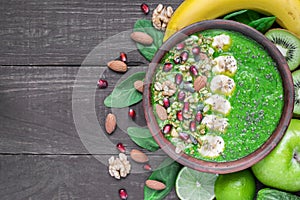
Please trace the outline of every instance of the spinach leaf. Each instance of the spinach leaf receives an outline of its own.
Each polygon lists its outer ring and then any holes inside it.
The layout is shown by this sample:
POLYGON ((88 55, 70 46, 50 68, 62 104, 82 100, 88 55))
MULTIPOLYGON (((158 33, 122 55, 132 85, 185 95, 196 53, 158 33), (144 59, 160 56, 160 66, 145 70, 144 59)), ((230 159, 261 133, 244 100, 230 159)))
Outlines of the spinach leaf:
POLYGON ((137 80, 143 80, 145 77, 145 72, 138 72, 134 74, 133 74, 123 81, 116 86, 110 95, 106 97, 104 101, 104 105, 108 107, 121 108, 127 107, 136 103, 140 102, 142 99, 142 94, 135 89, 134 86, 134 82, 137 80))
POLYGON ((137 145, 150 151, 155 151, 159 149, 160 148, 159 146, 153 138, 148 128, 132 127, 128 127, 127 130, 127 132, 130 137, 137 145))
POLYGON ((137 47, 141 54, 149 61, 151 61, 156 52, 160 47, 162 44, 163 39, 164 35, 163 32, 160 31, 154 28, 151 21, 142 19, 143 20, 137 20, 135 24, 134 25, 134 29, 132 30, 146 33, 149 35, 153 38, 153 43, 150 45, 146 46, 139 43, 135 43, 137 44, 137 47))
POLYGON ((160 200, 167 196, 169 193, 173 188, 174 187, 177 175, 181 168, 181 165, 179 164, 175 161, 170 158, 167 158, 162 162, 158 168, 158 170, 156 170, 150 175, 148 179, 151 180, 156 180, 161 182, 165 184, 166 188, 163 190, 158 191, 156 190, 151 189, 146 186, 144 186, 144 200, 160 200))
POLYGON ((249 10, 241 10, 229 14, 223 17, 223 19, 232 20, 246 24, 248 24, 252 21, 259 19, 261 16, 261 14, 255 11, 249 10))
POLYGON ((263 33, 264 33, 272 26, 276 19, 276 17, 274 16, 270 17, 266 17, 258 19, 249 23, 248 25, 263 33))

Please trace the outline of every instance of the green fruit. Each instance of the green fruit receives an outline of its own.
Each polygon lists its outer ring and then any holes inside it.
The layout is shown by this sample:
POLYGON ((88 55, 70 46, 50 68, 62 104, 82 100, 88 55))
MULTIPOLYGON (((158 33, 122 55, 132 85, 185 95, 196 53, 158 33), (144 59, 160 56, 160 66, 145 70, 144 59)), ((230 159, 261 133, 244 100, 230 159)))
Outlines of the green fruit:
POLYGON ((273 150, 273 151, 262 160, 253 166, 252 165, 252 170, 257 179, 264 184, 268 186, 287 191, 293 192, 300 191, 300 120, 292 119, 290 124, 285 134, 282 139, 279 143, 273 150))
POLYGON ((294 110, 293 111, 294 115, 299 116, 300 116, 300 70, 299 70, 292 72, 293 81, 294 85, 295 95, 294 110))
POLYGON ((255 193, 256 188, 254 176, 253 175, 249 169, 245 170, 228 174, 219 175, 215 183, 215 195, 217 200, 253 200, 255 193))
POLYGON ((259 191, 257 195, 257 200, 290 200, 300 200, 300 197, 297 196, 289 193, 273 189, 268 188, 264 188, 259 191))
POLYGON ((214 199, 215 195, 214 194, 214 186, 217 176, 216 174, 207 173, 201 172, 191 169, 187 167, 183 167, 177 176, 175 187, 177 195, 181 200, 210 200, 214 199))
POLYGON ((285 58, 287 62, 290 69, 291 70, 293 70, 297 68, 300 64, 300 40, 297 36, 285 29, 270 29, 265 35, 267 38, 273 42, 285 58))

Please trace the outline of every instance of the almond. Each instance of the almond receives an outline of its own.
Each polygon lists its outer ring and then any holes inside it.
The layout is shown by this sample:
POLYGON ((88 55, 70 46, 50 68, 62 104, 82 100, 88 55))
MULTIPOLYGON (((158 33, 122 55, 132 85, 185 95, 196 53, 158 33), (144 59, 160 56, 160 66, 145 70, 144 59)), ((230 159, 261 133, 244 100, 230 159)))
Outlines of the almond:
POLYGON ((109 134, 113 133, 113 132, 116 128, 117 123, 116 122, 116 116, 114 114, 110 113, 109 113, 106 118, 105 123, 105 128, 107 133, 109 134))
POLYGON ((108 61, 107 66, 112 70, 118 72, 125 72, 127 71, 127 67, 126 63, 125 63, 122 61, 117 60, 114 60, 109 62, 108 61))
POLYGON ((146 180, 145 185, 146 183, 146 186, 152 189, 157 190, 162 190, 166 188, 166 185, 164 183, 154 180, 146 180))
POLYGON ((130 153, 131 158, 135 161, 139 163, 144 163, 149 161, 148 156, 144 153, 136 149, 132 149, 130 153))
POLYGON ((142 93, 143 91, 144 84, 143 81, 139 80, 138 80, 134 82, 134 85, 135 89, 142 93))
POLYGON ((156 104, 156 112, 158 117, 162 120, 166 120, 168 117, 168 115, 166 109, 162 106, 158 104, 156 104))
POLYGON ((195 79, 194 83, 194 87, 195 91, 198 91, 205 87, 207 82, 207 77, 205 76, 199 76, 195 79))
POLYGON ((131 36, 130 34, 132 40, 133 40, 144 45, 151 45, 153 42, 153 38, 149 35, 143 32, 133 32, 132 34, 131 32, 131 36))

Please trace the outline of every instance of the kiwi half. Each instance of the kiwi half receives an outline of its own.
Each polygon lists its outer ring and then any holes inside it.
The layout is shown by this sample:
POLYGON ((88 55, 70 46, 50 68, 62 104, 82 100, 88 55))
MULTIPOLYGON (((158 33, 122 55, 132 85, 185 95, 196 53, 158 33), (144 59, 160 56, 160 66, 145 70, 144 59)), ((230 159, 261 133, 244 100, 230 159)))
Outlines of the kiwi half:
POLYGON ((297 36, 285 29, 270 29, 265 35, 267 38, 273 42, 285 58, 291 71, 297 68, 300 64, 300 40, 297 36))
POLYGON ((294 85, 295 93, 294 110, 293 112, 295 116, 300 116, 300 70, 297 70, 292 73, 292 74, 294 85))

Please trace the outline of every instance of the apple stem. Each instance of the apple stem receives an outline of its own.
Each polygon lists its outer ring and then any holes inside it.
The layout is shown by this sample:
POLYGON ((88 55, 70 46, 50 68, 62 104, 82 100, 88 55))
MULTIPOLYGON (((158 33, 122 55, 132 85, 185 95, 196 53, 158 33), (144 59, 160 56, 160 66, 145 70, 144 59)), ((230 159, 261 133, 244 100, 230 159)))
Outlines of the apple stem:
POLYGON ((298 152, 294 152, 294 154, 293 158, 300 164, 300 158, 299 154, 296 153, 298 152))

